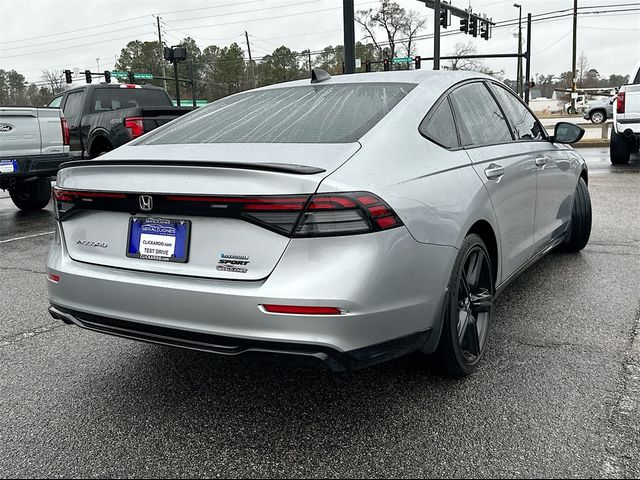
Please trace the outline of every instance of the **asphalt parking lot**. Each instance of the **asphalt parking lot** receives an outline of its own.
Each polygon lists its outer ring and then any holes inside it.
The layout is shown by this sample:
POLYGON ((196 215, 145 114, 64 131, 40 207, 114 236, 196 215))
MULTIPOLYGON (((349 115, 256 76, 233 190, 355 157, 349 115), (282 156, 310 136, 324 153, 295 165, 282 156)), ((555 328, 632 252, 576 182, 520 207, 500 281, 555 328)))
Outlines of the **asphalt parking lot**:
POLYGON ((410 357, 358 372, 342 374, 234 360, 109 337, 66 326, 48 317, 44 265, 53 223, 51 209, 35 214, 20 214, 4 192, 0 196, 0 477, 148 477, 237 476, 260 477, 304 476, 483 477, 640 477, 640 163, 636 155, 629 166, 611 167, 607 149, 583 149, 589 168, 594 220, 591 242, 581 254, 550 254, 508 288, 496 305, 488 353, 479 372, 463 380, 444 377, 410 357))

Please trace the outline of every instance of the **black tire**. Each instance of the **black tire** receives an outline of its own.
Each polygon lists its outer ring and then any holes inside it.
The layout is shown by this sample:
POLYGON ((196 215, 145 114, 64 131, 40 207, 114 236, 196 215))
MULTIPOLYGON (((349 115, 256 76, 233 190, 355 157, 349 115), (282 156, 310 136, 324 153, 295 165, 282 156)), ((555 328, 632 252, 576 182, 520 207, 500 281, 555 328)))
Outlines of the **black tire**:
POLYGON ((601 110, 594 110, 590 115, 590 119, 592 123, 596 124, 600 124, 605 122, 607 118, 606 113, 605 111, 601 110))
POLYGON ((29 212, 39 210, 45 208, 49 203, 51 196, 51 184, 49 179, 45 177, 39 177, 34 180, 19 184, 9 189, 10 196, 14 204, 21 210, 29 212))
POLYGON ((631 142, 622 136, 616 133, 614 128, 612 127, 610 143, 610 160, 613 165, 624 165, 629 163, 632 148, 631 142))
POLYGON ((483 356, 486 348, 495 291, 495 284, 489 253, 481 237, 471 233, 464 241, 458 253, 448 285, 448 293, 445 301, 442 331, 436 355, 439 365, 455 376, 467 376, 475 371, 483 356))
POLYGON ((571 106, 570 105, 567 109, 567 114, 571 115, 575 114, 575 109, 571 106))
POLYGON ((587 244, 590 237, 592 222, 592 213, 590 195, 586 183, 583 178, 580 178, 575 192, 571 220, 571 224, 569 237, 562 246, 562 249, 569 252, 577 252, 583 249, 587 244))

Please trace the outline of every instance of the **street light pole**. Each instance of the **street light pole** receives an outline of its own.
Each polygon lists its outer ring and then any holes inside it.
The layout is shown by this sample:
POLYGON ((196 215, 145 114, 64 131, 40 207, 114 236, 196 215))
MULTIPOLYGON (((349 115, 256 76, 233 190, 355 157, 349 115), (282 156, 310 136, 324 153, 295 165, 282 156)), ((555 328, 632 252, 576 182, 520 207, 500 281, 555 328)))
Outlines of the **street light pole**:
MULTIPOLYGON (((522 56, 522 6, 519 4, 514 4, 514 8, 515 7, 519 9, 518 39, 518 54, 522 56)), ((522 71, 522 58, 518 56, 517 69, 517 93, 522 97, 523 90, 522 71)))

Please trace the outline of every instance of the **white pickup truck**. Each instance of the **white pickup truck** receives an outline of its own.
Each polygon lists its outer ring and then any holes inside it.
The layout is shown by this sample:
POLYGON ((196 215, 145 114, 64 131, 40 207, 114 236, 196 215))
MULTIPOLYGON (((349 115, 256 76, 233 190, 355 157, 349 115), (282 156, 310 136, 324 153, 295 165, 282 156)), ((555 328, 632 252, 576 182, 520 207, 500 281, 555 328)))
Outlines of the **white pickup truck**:
POLYGON ((640 145, 640 63, 638 63, 631 77, 631 83, 626 85, 622 86, 618 92, 615 106, 613 110, 613 125, 610 143, 610 159, 612 164, 625 164, 629 163, 631 153, 638 152, 640 145))
POLYGON ((42 209, 48 204, 51 196, 51 187, 50 178, 56 174, 61 164, 71 159, 69 143, 69 130, 62 111, 58 108, 12 107, 0 107, 0 189, 8 190, 15 205, 23 211, 32 211, 42 209))

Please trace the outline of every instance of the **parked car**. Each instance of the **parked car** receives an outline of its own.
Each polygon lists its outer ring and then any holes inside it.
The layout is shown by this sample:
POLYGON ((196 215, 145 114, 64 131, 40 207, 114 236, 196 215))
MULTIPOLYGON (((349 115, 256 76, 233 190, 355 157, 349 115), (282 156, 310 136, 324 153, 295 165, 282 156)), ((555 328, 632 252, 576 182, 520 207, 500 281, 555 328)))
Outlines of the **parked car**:
POLYGON ((51 316, 70 324, 112 335, 228 355, 267 354, 319 362, 334 370, 354 369, 378 363, 410 352, 436 353, 452 374, 465 375, 474 371, 486 350, 495 296, 526 268, 555 247, 578 252, 589 240, 591 222, 587 164, 567 143, 579 141, 585 130, 571 123, 559 123, 551 137, 515 93, 488 76, 467 72, 408 71, 331 76, 315 69, 313 78, 240 93, 217 101, 95 160, 71 162, 60 171, 55 194, 58 223, 47 264, 51 316))
POLYGON ((61 107, 69 124, 72 156, 79 159, 96 157, 122 145, 194 109, 194 107, 175 107, 166 91, 159 87, 128 84, 91 84, 71 89, 57 96, 50 102, 49 107, 61 107))
POLYGON ((588 107, 583 114, 583 118, 596 124, 603 123, 608 119, 613 117, 613 105, 616 99, 616 95, 606 99, 589 102, 588 107))
POLYGON ((612 164, 629 164, 631 153, 639 151, 640 147, 640 63, 637 64, 631 77, 632 83, 622 86, 618 92, 616 99, 616 108, 614 109, 613 124, 610 141, 610 159, 612 164))
POLYGON ((22 210, 29 211, 42 209, 49 203, 51 196, 51 185, 50 178, 56 174, 60 165, 70 159, 69 148, 69 130, 61 109, 55 108, 12 107, 0 107, 0 189, 8 190, 13 203, 22 210))

